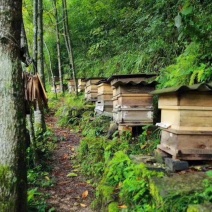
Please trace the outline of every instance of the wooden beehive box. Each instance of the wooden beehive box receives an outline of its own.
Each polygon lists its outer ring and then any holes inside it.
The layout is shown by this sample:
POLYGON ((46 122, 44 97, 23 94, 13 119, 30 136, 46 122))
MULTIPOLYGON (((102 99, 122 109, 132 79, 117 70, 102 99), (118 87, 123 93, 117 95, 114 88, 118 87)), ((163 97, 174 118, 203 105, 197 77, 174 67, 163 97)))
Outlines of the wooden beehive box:
POLYGON ((75 91, 75 81, 72 79, 68 81, 68 89, 69 93, 74 93, 75 91))
POLYGON ((159 107, 161 110, 161 123, 158 123, 162 130, 161 137, 161 142, 158 146, 159 149, 171 155, 172 155, 173 159, 190 160, 212 160, 212 84, 198 84, 191 86, 183 86, 176 88, 171 88, 154 91, 153 94, 159 94, 159 107))
POLYGON ((86 89, 85 88, 86 83, 84 79, 78 79, 78 92, 82 92, 86 89))
POLYGON ((101 80, 103 79, 101 78, 88 78, 90 79, 86 79, 85 90, 85 97, 86 101, 95 102, 97 99, 97 83, 101 80))
POLYGON ((112 117, 113 103, 112 99, 113 93, 112 88, 110 84, 110 83, 107 82, 107 80, 102 80, 104 81, 100 81, 97 86, 97 98, 95 110, 97 113, 101 114, 112 117))
POLYGON ((155 81, 155 74, 135 74, 131 75, 115 75, 110 78, 111 86, 113 86, 113 117, 114 121, 120 125, 135 126, 139 126, 151 124, 153 123, 153 98, 150 92, 154 90, 156 82, 155 81))

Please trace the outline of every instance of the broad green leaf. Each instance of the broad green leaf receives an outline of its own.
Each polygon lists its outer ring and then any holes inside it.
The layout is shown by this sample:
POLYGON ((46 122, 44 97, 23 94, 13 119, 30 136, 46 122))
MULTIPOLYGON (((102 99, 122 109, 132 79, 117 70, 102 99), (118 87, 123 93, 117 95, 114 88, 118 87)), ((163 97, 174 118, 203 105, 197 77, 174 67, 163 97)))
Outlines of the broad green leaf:
POLYGON ((184 15, 188 15, 192 13, 193 11, 193 7, 191 6, 184 6, 181 11, 182 14, 184 15))

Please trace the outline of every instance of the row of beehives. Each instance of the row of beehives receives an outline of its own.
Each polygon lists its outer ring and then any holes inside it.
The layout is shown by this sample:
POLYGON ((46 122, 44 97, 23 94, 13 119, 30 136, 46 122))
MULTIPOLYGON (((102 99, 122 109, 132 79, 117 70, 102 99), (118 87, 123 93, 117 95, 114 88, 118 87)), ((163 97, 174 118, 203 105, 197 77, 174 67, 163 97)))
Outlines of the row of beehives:
MULTIPOLYGON (((152 113, 153 109, 152 102, 152 95, 149 93, 154 90, 156 83, 155 79, 156 75, 152 74, 135 74, 133 75, 114 75, 108 79, 98 78, 91 78, 84 81, 85 91, 85 97, 86 101, 95 102, 96 105, 95 110, 97 113, 113 117, 113 120, 121 126, 138 126, 145 125, 153 123, 152 113)), ((83 80, 79 81, 79 86, 82 85, 82 81, 83 80)))
POLYGON ((138 74, 136 75, 115 75, 108 79, 102 79, 92 78, 88 79, 84 82, 85 90, 85 97, 87 101, 95 102, 96 106, 95 111, 100 114, 112 116, 114 121, 119 124, 119 128, 148 125, 153 123, 153 95, 159 95, 158 107, 161 109, 161 122, 156 124, 162 129, 161 136, 161 142, 158 148, 164 152, 170 154, 174 159, 193 160, 212 160, 212 84, 199 84, 192 86, 183 86, 176 88, 169 88, 155 91, 156 80, 155 82, 155 75, 138 74))

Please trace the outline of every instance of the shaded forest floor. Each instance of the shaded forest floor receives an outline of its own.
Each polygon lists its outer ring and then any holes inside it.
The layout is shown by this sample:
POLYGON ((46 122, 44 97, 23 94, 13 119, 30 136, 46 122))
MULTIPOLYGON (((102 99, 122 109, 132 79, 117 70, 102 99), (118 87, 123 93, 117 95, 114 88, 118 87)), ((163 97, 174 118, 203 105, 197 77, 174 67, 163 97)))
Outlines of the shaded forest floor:
POLYGON ((92 186, 86 182, 86 179, 80 175, 79 165, 74 163, 74 159, 77 153, 76 150, 79 145, 80 141, 80 136, 76 134, 71 132, 69 128, 62 128, 57 125, 57 119, 52 112, 46 118, 46 123, 52 130, 57 137, 58 141, 57 147, 54 151, 50 166, 54 167, 50 177, 55 181, 54 185, 44 191, 50 197, 47 201, 50 208, 54 208, 56 212, 69 212, 73 211, 80 212, 91 212, 90 206, 91 202, 94 197, 94 191, 92 186), (77 174, 77 176, 66 176, 71 173, 77 174))

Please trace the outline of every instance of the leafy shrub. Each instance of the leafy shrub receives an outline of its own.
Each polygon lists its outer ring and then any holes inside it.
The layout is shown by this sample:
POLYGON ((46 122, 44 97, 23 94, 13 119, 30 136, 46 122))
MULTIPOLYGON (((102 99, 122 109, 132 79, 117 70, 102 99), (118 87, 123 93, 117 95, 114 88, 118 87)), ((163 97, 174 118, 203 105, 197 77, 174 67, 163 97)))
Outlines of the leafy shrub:
POLYGON ((114 154, 114 156, 108 163, 103 174, 102 179, 97 187, 96 200, 94 203, 95 207, 101 207, 99 208, 105 207, 106 204, 112 200, 119 201, 117 202, 126 204, 131 211, 139 208, 139 210, 146 207, 152 208, 151 203, 152 198, 149 191, 149 181, 151 177, 156 176, 161 177, 163 174, 152 171, 150 171, 146 168, 144 164, 137 165, 133 163, 127 155, 123 151, 119 151, 114 154))

